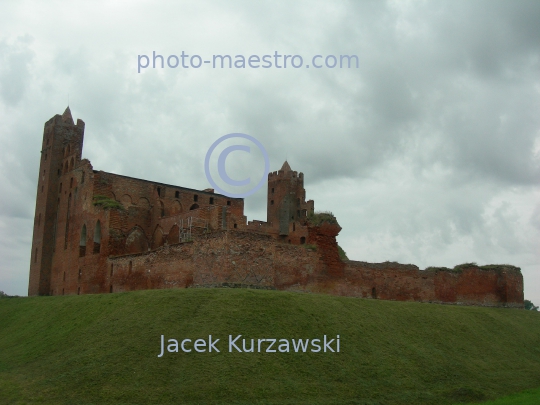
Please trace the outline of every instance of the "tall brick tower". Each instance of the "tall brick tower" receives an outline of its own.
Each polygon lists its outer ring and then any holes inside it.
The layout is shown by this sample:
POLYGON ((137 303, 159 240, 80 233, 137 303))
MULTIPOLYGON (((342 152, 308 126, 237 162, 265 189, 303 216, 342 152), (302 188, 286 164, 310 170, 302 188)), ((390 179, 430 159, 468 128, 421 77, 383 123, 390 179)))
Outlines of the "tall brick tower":
POLYGON ((36 205, 31 257, 29 288, 28 295, 49 295, 50 290, 52 263, 55 245, 58 209, 60 202, 60 186, 63 176, 72 171, 81 158, 85 123, 79 119, 74 123, 69 106, 62 115, 56 115, 45 123, 43 137, 37 191, 36 205))
MULTIPOLYGON (((314 210, 314 204, 313 200, 305 201, 305 194, 303 173, 299 173, 292 171, 287 161, 285 161, 281 169, 276 172, 269 173, 268 180, 267 221, 270 227, 277 230, 280 236, 288 236, 291 228, 291 223, 294 224, 303 219, 314 210)), ((296 226, 292 226, 293 231, 296 226)))

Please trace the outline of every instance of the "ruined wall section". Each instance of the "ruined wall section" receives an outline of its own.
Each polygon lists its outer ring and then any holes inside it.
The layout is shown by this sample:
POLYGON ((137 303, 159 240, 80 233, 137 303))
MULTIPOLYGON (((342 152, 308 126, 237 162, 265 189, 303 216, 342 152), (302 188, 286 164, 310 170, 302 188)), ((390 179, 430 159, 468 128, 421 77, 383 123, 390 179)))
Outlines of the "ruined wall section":
POLYGON ((435 294, 434 273, 423 273, 417 266, 400 264, 395 262, 373 263, 354 261, 346 261, 343 278, 333 286, 335 294, 339 295, 389 300, 410 301, 421 301, 426 302, 435 300, 435 294))
POLYGON ((341 227, 337 224, 333 224, 328 222, 324 222, 316 226, 308 226, 308 236, 307 243, 310 245, 314 245, 319 253, 321 264, 321 268, 325 269, 321 276, 326 279, 331 278, 340 278, 344 276, 345 263, 340 259, 339 254, 338 245, 336 239, 337 236, 341 230, 341 227))
POLYGON ((426 270, 426 272, 435 272, 435 302, 448 302, 477 305, 494 306, 502 305, 512 307, 523 307, 523 279, 519 268, 512 266, 477 266, 473 264, 461 266, 451 271, 445 270, 426 270))
POLYGON ((286 245, 276 242, 271 236, 250 232, 234 230, 228 230, 202 235, 192 241, 161 247, 148 253, 111 257, 108 264, 112 271, 110 282, 113 291, 127 291, 151 288, 217 287, 221 286, 249 286, 255 288, 290 288, 299 289, 309 283, 318 263, 318 254, 303 247, 286 245))
POLYGON ((519 268, 511 266, 482 266, 470 265, 456 270, 446 269, 436 269, 420 270, 417 266, 400 264, 395 262, 371 263, 352 261, 346 261, 345 276, 332 283, 328 283, 321 291, 339 295, 390 300, 426 302, 490 306, 523 307, 523 279, 519 268))
POLYGON ((199 233, 204 226, 209 230, 228 229, 245 226, 246 218, 243 214, 243 200, 216 194, 211 190, 200 191, 137 179, 104 172, 96 172, 95 195, 103 195, 121 203, 124 210, 111 210, 110 232, 115 236, 110 247, 110 255, 142 252, 162 246, 166 243, 178 243, 182 227, 186 229, 192 224, 192 232, 199 233), (202 221, 187 221, 191 217, 202 221))
MULTIPOLYGON (((457 270, 421 270, 413 265, 405 265, 393 262, 373 263, 348 261, 336 264, 334 255, 330 254, 319 245, 292 245, 281 243, 269 235, 233 230, 229 230, 203 235, 190 242, 161 247, 148 253, 122 256, 109 259, 110 268, 114 269, 109 280, 112 291, 127 291, 139 289, 158 288, 215 287, 246 287, 308 292, 377 299, 491 306, 523 307, 522 278, 519 269, 511 266, 470 266, 457 270)), ((335 225, 312 228, 312 238, 326 244, 331 243, 332 236, 336 231, 335 225)))

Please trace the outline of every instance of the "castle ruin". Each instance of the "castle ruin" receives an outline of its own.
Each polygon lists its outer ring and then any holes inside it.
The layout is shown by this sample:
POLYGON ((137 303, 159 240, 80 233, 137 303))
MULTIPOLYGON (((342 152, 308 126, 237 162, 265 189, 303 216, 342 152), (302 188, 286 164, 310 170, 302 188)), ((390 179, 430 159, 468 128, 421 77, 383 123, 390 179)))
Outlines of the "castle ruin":
POLYGON ((303 174, 292 170, 286 161, 279 171, 268 174, 267 221, 246 221, 243 200, 215 193, 212 189, 196 190, 94 170, 90 162, 82 157, 85 124, 79 118, 75 124, 68 106, 63 115, 56 115, 45 123, 39 173, 30 268, 29 296, 107 293, 145 289, 201 287, 245 287, 323 293, 364 298, 492 306, 523 307, 523 280, 520 269, 511 265, 493 266, 462 265, 453 269, 437 268, 420 269, 416 266, 388 262, 375 264, 341 259, 336 238, 341 229, 333 215, 314 213, 314 202, 306 199, 303 174))

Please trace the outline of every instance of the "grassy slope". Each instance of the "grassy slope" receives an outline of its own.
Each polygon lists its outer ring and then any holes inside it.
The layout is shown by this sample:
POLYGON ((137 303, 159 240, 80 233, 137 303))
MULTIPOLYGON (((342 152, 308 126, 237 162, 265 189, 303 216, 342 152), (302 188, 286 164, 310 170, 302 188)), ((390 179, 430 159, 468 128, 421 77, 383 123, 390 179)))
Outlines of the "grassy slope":
POLYGON ((536 388, 538 389, 527 390, 521 393, 515 394, 491 401, 482 402, 482 403, 477 405, 538 405, 540 402, 540 388, 536 388))
POLYGON ((261 404, 447 404, 493 398, 540 386, 540 312, 396 302, 268 291, 225 289, 187 289, 183 290, 157 290, 118 294, 0 299, 0 403, 19 404, 169 404, 210 403, 261 404), (168 354, 158 359, 161 333, 168 338, 204 338, 209 334, 221 338, 222 349, 229 334, 240 334, 252 338, 314 338, 324 335, 341 335, 341 353, 212 353, 168 354))

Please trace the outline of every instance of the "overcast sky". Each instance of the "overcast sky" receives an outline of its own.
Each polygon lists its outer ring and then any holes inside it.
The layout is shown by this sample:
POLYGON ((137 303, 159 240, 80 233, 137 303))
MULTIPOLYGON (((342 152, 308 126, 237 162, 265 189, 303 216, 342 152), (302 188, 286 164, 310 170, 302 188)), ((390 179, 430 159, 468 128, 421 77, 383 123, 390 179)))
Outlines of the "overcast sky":
MULTIPOLYGON (((104 1, 2 1, 0 5, 0 289, 10 294, 26 295, 43 123, 70 105, 74 117, 86 122, 84 156, 99 170, 198 189, 210 187, 204 173, 204 157, 211 144, 221 136, 235 131, 256 137, 268 151, 272 170, 278 170, 286 158, 293 169, 304 172, 307 198, 315 200, 315 210, 332 210, 343 229, 337 239, 351 259, 374 262, 396 261, 420 266, 452 266, 466 262, 510 264, 523 268, 526 298, 540 304, 540 1, 414 1, 338 2, 104 1), (299 54, 308 65, 314 55, 358 55, 359 68, 248 68, 216 69, 204 64, 199 68, 149 68, 137 73, 137 56, 154 52, 164 55, 197 54, 210 61, 213 54, 249 55, 299 54)), ((226 162, 234 178, 241 170, 258 173, 262 159, 236 151, 226 162)), ((266 220, 266 185, 245 200, 248 219, 266 220)))

